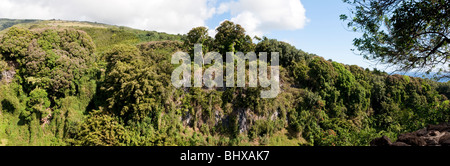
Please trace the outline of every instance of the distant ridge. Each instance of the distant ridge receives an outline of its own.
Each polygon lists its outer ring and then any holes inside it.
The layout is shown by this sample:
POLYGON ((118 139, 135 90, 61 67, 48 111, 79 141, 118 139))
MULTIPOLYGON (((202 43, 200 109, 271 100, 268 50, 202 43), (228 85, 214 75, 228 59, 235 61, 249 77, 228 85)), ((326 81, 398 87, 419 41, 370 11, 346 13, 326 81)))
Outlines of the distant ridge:
POLYGON ((31 23, 33 22, 40 21, 42 20, 30 19, 14 19, 0 18, 0 31, 8 28, 13 26, 17 24, 31 23))
POLYGON ((29 28, 32 26, 40 26, 38 25, 47 26, 51 26, 72 27, 90 27, 101 28, 116 27, 120 27, 120 26, 104 24, 95 22, 84 21, 80 21, 60 20, 53 19, 49 20, 27 19, 16 19, 0 18, 0 31, 1 31, 16 25, 22 27, 29 28))

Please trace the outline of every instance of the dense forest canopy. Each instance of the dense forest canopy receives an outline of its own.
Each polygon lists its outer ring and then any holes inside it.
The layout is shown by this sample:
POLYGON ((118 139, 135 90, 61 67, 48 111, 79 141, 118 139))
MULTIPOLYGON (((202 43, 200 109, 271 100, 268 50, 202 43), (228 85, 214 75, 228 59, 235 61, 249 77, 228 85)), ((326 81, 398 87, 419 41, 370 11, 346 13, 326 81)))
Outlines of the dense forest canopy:
POLYGON ((344 65, 298 49, 288 43, 264 37, 256 44, 245 32, 244 27, 229 21, 224 22, 216 29, 217 35, 213 38, 208 36, 206 27, 194 28, 186 35, 175 35, 110 26, 76 26, 55 26, 40 21, 32 24, 19 24, 4 30, 0 36, 0 145, 75 145, 98 146, 211 145, 322 145, 326 146, 343 145, 367 145, 374 138, 386 135, 392 139, 400 133, 416 130, 428 124, 435 124, 450 121, 450 83, 400 75, 392 75, 376 70, 364 69, 354 65, 344 65), (171 55, 178 51, 191 52, 195 43, 203 43, 203 51, 232 52, 280 52, 280 84, 281 92, 276 98, 268 99, 259 98, 262 87, 226 88, 173 87, 170 79, 175 66, 171 64, 171 55))

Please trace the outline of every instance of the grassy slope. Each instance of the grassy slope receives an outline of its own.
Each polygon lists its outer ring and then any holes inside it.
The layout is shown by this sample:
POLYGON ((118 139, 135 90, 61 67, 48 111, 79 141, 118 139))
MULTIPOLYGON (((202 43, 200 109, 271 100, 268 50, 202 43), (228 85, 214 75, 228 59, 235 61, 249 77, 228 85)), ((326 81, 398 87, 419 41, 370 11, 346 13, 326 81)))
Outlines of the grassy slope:
POLYGON ((135 44, 152 41, 175 40, 180 41, 182 37, 181 35, 177 35, 169 34, 162 32, 140 30, 121 26, 110 25, 98 23, 88 22, 71 21, 53 20, 22 20, 0 19, 0 34, 5 33, 9 27, 15 26, 23 28, 31 29, 49 27, 66 27, 82 30, 86 32, 91 36, 95 43, 99 52, 103 51, 108 48, 115 44, 135 44))

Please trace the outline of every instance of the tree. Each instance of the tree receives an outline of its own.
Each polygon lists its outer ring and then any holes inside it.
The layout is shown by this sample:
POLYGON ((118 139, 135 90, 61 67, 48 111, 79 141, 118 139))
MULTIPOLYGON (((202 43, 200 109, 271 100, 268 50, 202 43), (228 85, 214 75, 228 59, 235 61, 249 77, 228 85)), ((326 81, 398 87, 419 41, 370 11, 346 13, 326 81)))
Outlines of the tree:
POLYGON ((63 97, 70 92, 76 92, 76 81, 86 74, 87 69, 93 61, 93 54, 95 50, 95 46, 90 37, 85 32, 73 29, 61 29, 47 28, 31 30, 13 27, 7 31, 5 35, 1 37, 0 51, 6 60, 14 62, 18 64, 19 74, 22 78, 25 91, 29 92, 38 87, 46 89, 51 97, 63 97))
POLYGON ((27 102, 27 110, 24 112, 22 112, 22 116, 26 118, 24 119, 29 122, 33 119, 32 115, 34 114, 38 117, 46 116, 49 112, 50 113, 49 109, 50 105, 50 101, 47 96, 48 96, 47 92, 43 89, 39 88, 37 88, 30 92, 29 100, 27 102))
POLYGON ((46 91, 40 88, 36 88, 36 89, 30 92, 30 99, 27 104, 28 104, 28 107, 31 108, 36 111, 43 112, 46 108, 50 107, 50 102, 46 95, 48 95, 46 91))
POLYGON ((128 63, 132 61, 132 60, 141 56, 141 52, 134 46, 123 44, 119 44, 117 45, 116 45, 110 50, 106 52, 105 58, 107 63, 108 63, 107 70, 108 70, 116 64, 116 63, 121 62, 128 63))
POLYGON ((269 56, 272 52, 278 52, 280 57, 280 64, 285 67, 287 67, 292 64, 293 60, 295 62, 302 60, 311 59, 312 55, 306 53, 301 50, 298 49, 288 43, 280 41, 278 41, 275 39, 268 39, 267 37, 263 37, 263 40, 258 43, 255 48, 255 52, 267 52, 269 56))
POLYGON ((189 52, 193 54, 194 45, 197 44, 201 44, 204 46, 202 47, 204 52, 208 52, 211 49, 213 40, 208 34, 208 29, 205 27, 196 27, 189 31, 185 39, 184 40, 184 47, 187 48, 188 48, 189 52))
POLYGON ((156 73, 155 66, 147 66, 147 62, 143 61, 139 51, 135 46, 124 46, 122 45, 115 48, 105 56, 109 59, 108 62, 108 68, 106 72, 106 76, 105 81, 101 88, 106 93, 107 110, 117 115, 126 121, 131 120, 140 121, 156 112, 160 107, 161 100, 161 95, 163 92, 163 85, 161 82, 161 76, 156 73), (116 59, 117 60, 109 61, 112 59, 116 59), (138 52, 130 51, 134 50, 138 52))
POLYGON ((327 61, 321 57, 316 57, 312 59, 312 60, 309 64, 309 66, 307 66, 311 69, 308 71, 308 75, 310 79, 313 90, 319 90, 334 86, 335 79, 337 75, 333 66, 331 62, 327 61))
POLYGON ((86 121, 81 124, 78 129, 79 132, 74 136, 76 141, 74 143, 75 145, 90 146, 123 146, 127 144, 129 140, 129 135, 128 137, 127 131, 119 121, 114 117, 110 115, 106 114, 102 110, 98 111, 95 111, 90 114, 86 121))
POLYGON ((304 60, 297 62, 295 62, 290 68, 291 73, 292 71, 292 76, 293 76, 298 87, 305 87, 310 86, 309 83, 310 82, 309 79, 308 73, 310 69, 304 60))
POLYGON ((22 57, 26 55, 27 50, 28 46, 32 39, 33 35, 33 33, 26 29, 19 28, 15 27, 12 27, 7 31, 5 35, 3 35, 0 39, 0 54, 3 54, 4 56, 7 60, 19 57, 22 57))
POLYGON ((221 24, 216 30, 217 34, 215 36, 215 45, 221 54, 224 55, 228 52, 242 52, 246 53, 252 51, 255 47, 252 41, 251 37, 245 34, 245 29, 240 25, 227 20, 222 23, 221 24))
MULTIPOLYGON (((450 51, 450 0, 356 0, 344 0, 344 2, 354 5, 354 9, 352 11, 353 17, 347 25, 355 31, 361 31, 364 33, 361 38, 356 38, 353 43, 366 59, 380 61, 381 63, 398 65, 399 69, 405 71, 416 69, 427 72, 427 73, 438 70, 441 78, 450 77, 449 69, 450 51)), ((341 15, 341 20, 348 20, 348 15, 341 15)))
POLYGON ((323 111, 325 104, 320 95, 319 95, 308 90, 303 90, 305 91, 301 91, 301 96, 298 100, 300 101, 296 109, 292 110, 289 117, 290 127, 301 134, 303 138, 307 140, 309 144, 314 145, 316 140, 320 139, 318 134, 322 131, 319 124, 320 122, 328 119, 328 117, 323 111))

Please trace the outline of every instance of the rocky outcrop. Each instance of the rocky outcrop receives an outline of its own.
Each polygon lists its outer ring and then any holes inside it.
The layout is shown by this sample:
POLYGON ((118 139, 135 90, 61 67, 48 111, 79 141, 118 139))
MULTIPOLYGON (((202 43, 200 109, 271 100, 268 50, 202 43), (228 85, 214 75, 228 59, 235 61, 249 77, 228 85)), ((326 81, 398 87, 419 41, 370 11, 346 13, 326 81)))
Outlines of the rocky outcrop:
POLYGON ((437 125, 429 125, 425 128, 410 133, 400 134, 395 142, 391 143, 388 137, 384 136, 379 138, 376 138, 370 142, 370 146, 450 146, 450 123, 444 123, 437 125))
POLYGON ((384 137, 376 138, 370 142, 370 145, 373 146, 388 146, 392 144, 391 140, 386 136, 382 136, 384 137))
POLYGON ((18 65, 18 63, 16 62, 10 61, 5 62, 7 63, 7 69, 2 71, 0 69, 0 81, 4 81, 7 83, 13 82, 12 81, 16 73, 16 71, 15 70, 18 65))
POLYGON ((248 131, 251 128, 249 127, 250 121, 248 121, 248 119, 251 115, 250 114, 250 110, 248 109, 238 109, 238 125, 239 133, 243 133, 248 131))
POLYGON ((0 81, 4 80, 6 83, 10 83, 14 77, 14 75, 17 73, 13 70, 7 70, 3 71, 0 71, 0 81))

